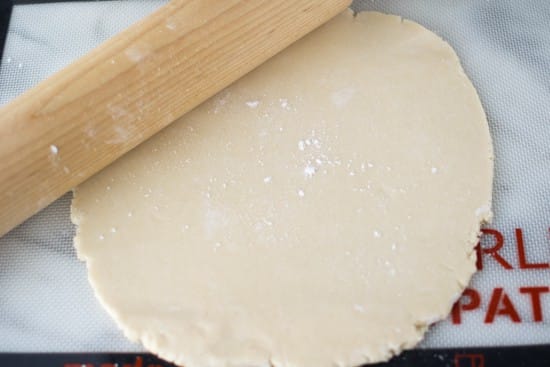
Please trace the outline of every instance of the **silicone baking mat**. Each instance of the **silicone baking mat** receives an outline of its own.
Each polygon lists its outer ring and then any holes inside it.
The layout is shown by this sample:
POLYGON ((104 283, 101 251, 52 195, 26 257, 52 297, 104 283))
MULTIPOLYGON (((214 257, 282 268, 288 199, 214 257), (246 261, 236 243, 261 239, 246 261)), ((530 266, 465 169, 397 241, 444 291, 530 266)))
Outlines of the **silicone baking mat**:
MULTIPOLYGON (((485 228, 478 254, 478 272, 448 318, 432 327, 422 345, 389 362, 394 366, 443 366, 460 367, 521 366, 550 366, 550 1, 492 1, 370 0, 353 2, 354 10, 376 10, 400 15, 418 22, 438 34, 454 47, 479 93, 488 117, 495 150, 494 222, 485 228)), ((69 218, 70 193, 0 239, 0 366, 7 366, 137 366, 166 366, 170 365, 145 353, 141 347, 127 341, 96 301, 87 282, 85 265, 77 260, 72 245, 74 230, 69 218)), ((4 104, 116 33, 165 3, 159 0, 123 1, 72 1, 61 3, 50 1, 1 1, 0 10, 0 45, 4 42, 0 68, 0 104, 4 104)))

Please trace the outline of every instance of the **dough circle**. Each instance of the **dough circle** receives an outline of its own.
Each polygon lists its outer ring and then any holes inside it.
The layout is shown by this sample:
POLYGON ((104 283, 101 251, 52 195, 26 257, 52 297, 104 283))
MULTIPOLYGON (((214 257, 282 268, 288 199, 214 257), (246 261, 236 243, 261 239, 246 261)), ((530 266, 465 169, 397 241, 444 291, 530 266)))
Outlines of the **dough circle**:
POLYGON ((388 14, 345 12, 202 105, 76 189, 72 206, 73 222, 78 225, 75 241, 79 257, 87 262, 90 281, 100 301, 129 338, 141 341, 148 350, 185 367, 228 366, 349 366, 384 360, 418 343, 429 324, 444 318, 475 270, 473 250, 481 222, 489 219, 492 177, 492 148, 487 122, 476 92, 464 73, 453 50, 438 37, 417 24, 388 14))

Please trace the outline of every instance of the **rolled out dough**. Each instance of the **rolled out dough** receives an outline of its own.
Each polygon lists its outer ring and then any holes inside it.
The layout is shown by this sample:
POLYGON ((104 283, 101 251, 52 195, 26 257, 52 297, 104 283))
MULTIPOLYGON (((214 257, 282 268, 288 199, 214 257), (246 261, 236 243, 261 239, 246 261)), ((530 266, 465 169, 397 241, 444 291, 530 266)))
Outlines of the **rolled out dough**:
POLYGON ((75 241, 79 257, 87 262, 90 281, 98 298, 129 338, 141 341, 148 350, 185 367, 230 366, 349 366, 384 360, 418 343, 429 324, 444 318, 474 272, 474 246, 481 222, 489 219, 492 176, 492 148, 487 123, 478 97, 453 51, 444 41, 417 24, 389 15, 346 12, 294 45, 207 102, 76 189, 72 209, 73 222, 78 225, 75 241))

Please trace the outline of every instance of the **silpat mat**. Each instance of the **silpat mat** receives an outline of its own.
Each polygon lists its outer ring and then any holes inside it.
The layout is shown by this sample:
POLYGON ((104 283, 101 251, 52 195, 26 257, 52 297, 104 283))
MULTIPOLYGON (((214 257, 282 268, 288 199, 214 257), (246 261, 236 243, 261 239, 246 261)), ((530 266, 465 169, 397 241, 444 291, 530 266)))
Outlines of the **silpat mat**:
MULTIPOLYGON (((550 3, 545 1, 516 2, 512 1, 420 1, 355 1, 354 10, 376 10, 397 14, 416 21, 440 35, 454 47, 479 93, 488 116, 495 149, 494 222, 485 228, 478 254, 478 272, 448 319, 434 326, 418 349, 406 353, 390 363, 396 366, 422 365, 429 366, 550 366, 550 340, 550 24, 550 3)), ((39 366, 99 366, 115 364, 133 366, 168 365, 142 352, 140 347, 127 341, 95 300, 86 278, 85 265, 77 260, 72 245, 74 230, 69 218, 70 193, 0 239, 0 365, 39 366), (53 355, 49 352, 65 352, 53 355)), ((36 4, 29 0, 0 5, 0 42, 5 39, 0 69, 0 104, 4 104, 122 29, 165 3, 157 0, 54 3, 49 1, 36 4)))

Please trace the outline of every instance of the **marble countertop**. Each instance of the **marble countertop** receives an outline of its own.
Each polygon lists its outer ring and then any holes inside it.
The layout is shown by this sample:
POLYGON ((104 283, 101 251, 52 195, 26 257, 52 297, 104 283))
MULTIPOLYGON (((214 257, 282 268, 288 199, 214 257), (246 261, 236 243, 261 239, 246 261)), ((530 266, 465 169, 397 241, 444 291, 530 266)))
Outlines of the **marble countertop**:
MULTIPOLYGON (((538 299, 539 318, 534 309, 537 298, 523 288, 548 287, 550 275, 550 241, 550 1, 519 2, 510 0, 492 1, 369 0, 353 2, 355 10, 376 10, 400 15, 418 22, 440 35, 455 48, 479 93, 488 117, 495 150, 494 221, 489 227, 502 235, 503 246, 499 253, 511 269, 491 256, 484 255, 484 269, 476 274, 470 286, 480 297, 479 305, 472 311, 463 310, 459 323, 451 318, 438 324, 431 329, 421 347, 533 344, 550 343, 550 292, 541 292, 538 299), (503 294, 510 299, 519 319, 500 311, 503 294), (493 320, 488 320, 493 298, 498 298, 493 320)), ((69 219, 70 193, 0 239, 0 352, 29 351, 140 351, 141 347, 127 341, 96 301, 87 282, 85 265, 78 261, 72 246, 74 231, 69 219)), ((0 104, 4 104, 106 39, 165 3, 158 0, 40 4, 15 6, 0 68, 0 104)), ((499 238, 492 232, 484 238, 483 248, 491 248, 499 238)))

